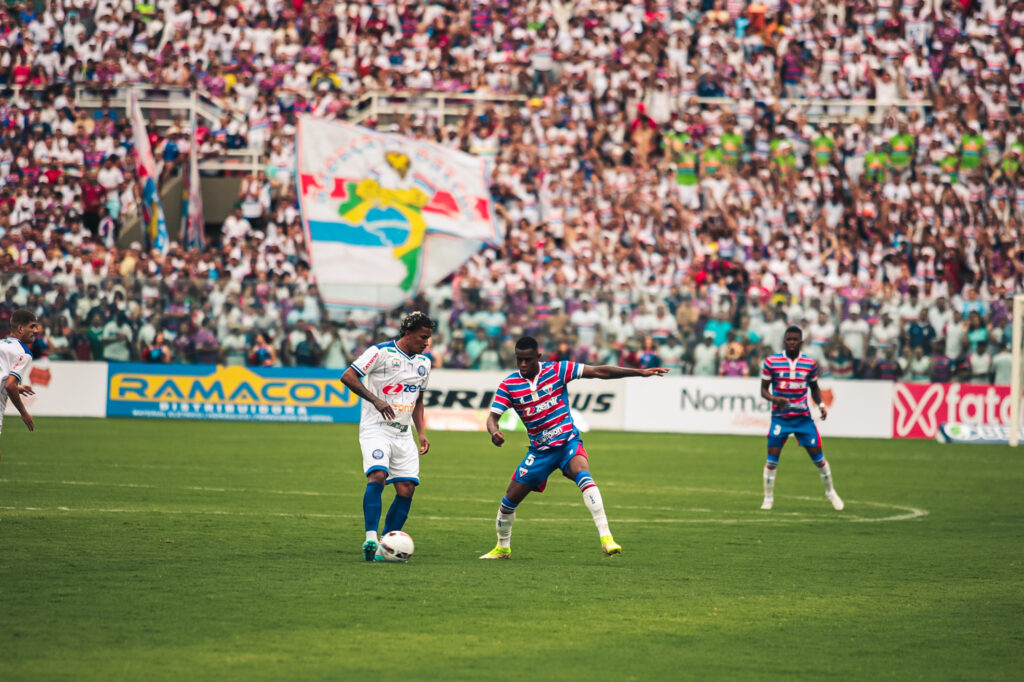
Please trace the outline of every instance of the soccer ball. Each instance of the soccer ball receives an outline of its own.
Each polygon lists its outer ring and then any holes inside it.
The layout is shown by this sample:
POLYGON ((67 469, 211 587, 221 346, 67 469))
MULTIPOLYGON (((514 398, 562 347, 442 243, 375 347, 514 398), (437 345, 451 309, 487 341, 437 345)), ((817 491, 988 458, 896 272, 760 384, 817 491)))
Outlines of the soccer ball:
POLYGON ((414 551, 414 543, 412 538, 407 534, 401 531, 392 531, 383 536, 380 542, 381 552, 385 561, 390 562, 405 562, 411 557, 414 551))

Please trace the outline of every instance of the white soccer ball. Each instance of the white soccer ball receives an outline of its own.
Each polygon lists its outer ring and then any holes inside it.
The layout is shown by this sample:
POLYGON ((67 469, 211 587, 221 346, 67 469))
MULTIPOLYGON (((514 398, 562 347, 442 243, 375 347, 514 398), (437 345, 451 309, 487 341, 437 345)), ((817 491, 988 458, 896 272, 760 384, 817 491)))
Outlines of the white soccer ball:
POLYGON ((380 545, 382 555, 385 561, 392 562, 405 562, 411 557, 414 551, 414 543, 412 538, 404 532, 400 531, 393 531, 386 534, 381 538, 380 545))

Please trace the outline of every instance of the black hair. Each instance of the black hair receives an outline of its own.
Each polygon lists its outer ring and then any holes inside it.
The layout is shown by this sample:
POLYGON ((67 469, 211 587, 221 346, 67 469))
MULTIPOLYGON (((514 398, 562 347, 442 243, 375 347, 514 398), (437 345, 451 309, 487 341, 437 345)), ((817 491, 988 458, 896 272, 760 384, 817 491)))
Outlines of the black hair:
POLYGON ((435 322, 428 316, 424 313, 419 311, 415 311, 405 316, 401 324, 399 337, 403 337, 410 333, 417 331, 424 328, 433 331, 436 327, 435 322))
POLYGON ((539 350, 539 345, 535 338, 528 336, 523 336, 516 342, 515 349, 517 351, 522 351, 539 350))
POLYGON ((9 321, 11 329, 16 329, 25 325, 33 323, 37 321, 36 315, 28 309, 18 309, 12 313, 9 321))
POLYGON ((785 330, 785 335, 789 335, 790 333, 794 333, 798 334, 802 339, 802 330, 799 326, 791 325, 785 330))

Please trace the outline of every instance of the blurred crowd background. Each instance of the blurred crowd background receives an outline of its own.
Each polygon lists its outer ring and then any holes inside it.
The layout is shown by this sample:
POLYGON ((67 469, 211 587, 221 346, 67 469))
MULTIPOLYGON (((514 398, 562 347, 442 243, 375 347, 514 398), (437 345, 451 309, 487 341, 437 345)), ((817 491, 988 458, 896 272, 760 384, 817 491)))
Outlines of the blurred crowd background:
POLYGON ((438 367, 492 369, 512 367, 512 344, 521 334, 537 334, 553 357, 634 366, 664 366, 695 375, 758 376, 763 355, 779 350, 786 326, 799 324, 826 377, 1009 383, 1010 295, 1024 291, 1022 152, 1024 148, 1024 3, 1001 0, 759 0, 347 2, 52 0, 2 3, 0 30, 0 327, 16 307, 30 307, 45 323, 36 351, 53 359, 344 367, 365 346, 394 334, 404 311, 422 308, 440 322, 431 352, 438 367), (386 120, 362 117, 362 123, 494 158, 491 189, 506 236, 501 246, 483 250, 443 283, 393 312, 358 311, 330 320, 319 299, 299 218, 293 173, 296 115, 346 118, 369 93, 427 97, 429 93, 476 93, 479 104, 455 121, 424 106, 386 120), (259 168, 242 179, 236 207, 222 224, 208 225, 206 247, 158 253, 122 236, 138 207, 130 128, 122 106, 80 106, 81 97, 135 86, 199 91, 225 113, 219 125, 182 122, 149 131, 162 180, 179 175, 193 144, 206 160, 236 149, 257 154, 259 168))

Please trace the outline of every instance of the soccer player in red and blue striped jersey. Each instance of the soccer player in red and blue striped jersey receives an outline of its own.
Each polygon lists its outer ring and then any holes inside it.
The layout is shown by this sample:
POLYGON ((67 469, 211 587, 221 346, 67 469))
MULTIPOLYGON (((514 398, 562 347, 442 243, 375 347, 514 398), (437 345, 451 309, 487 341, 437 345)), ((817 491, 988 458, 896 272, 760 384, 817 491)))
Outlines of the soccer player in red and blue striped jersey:
POLYGON ((799 445, 805 447, 813 462, 817 466, 825 488, 826 496, 836 510, 842 510, 845 505, 834 489, 829 465, 823 453, 819 434, 810 413, 807 393, 819 407, 821 420, 826 420, 827 411, 818 382, 818 366, 815 359, 801 353, 803 338, 801 328, 792 325, 786 331, 784 337, 785 351, 767 357, 763 363, 761 395, 772 403, 771 423, 767 439, 767 461, 763 472, 764 490, 763 511, 772 509, 775 477, 782 448, 790 434, 795 435, 799 445))
POLYGON ((620 553, 622 548, 614 540, 609 527, 600 492, 590 472, 588 456, 570 412, 567 383, 578 378, 616 379, 620 378, 659 376, 668 372, 667 368, 632 369, 613 366, 590 366, 567 361, 541 363, 538 342, 531 337, 522 337, 515 346, 517 371, 504 379, 497 389, 487 424, 493 445, 501 447, 506 439, 499 429, 498 418, 509 409, 514 409, 526 427, 530 443, 526 457, 520 462, 501 501, 496 521, 498 544, 481 559, 506 559, 510 557, 510 537, 516 509, 531 490, 543 491, 549 476, 557 469, 576 483, 597 527, 604 552, 609 555, 620 553))

